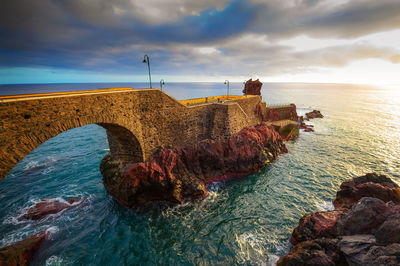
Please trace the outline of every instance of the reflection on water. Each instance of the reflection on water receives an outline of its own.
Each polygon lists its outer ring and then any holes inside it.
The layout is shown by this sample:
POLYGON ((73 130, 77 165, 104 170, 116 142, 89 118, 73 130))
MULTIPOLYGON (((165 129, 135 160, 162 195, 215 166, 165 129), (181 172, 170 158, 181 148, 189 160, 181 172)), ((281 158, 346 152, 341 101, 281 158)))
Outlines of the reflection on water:
MULTIPOLYGON (((396 90, 365 88, 358 86, 322 84, 264 84, 263 98, 267 103, 296 102, 300 115, 314 109, 320 109, 325 118, 310 121, 315 127, 316 133, 304 133, 297 139, 288 143, 289 153, 285 154, 256 174, 225 183, 214 183, 209 185, 210 196, 206 200, 190 202, 174 207, 159 206, 136 212, 120 206, 108 196, 102 184, 98 163, 109 150, 104 129, 95 125, 91 125, 68 131, 44 143, 20 162, 0 184, 0 246, 50 228, 53 237, 44 243, 34 260, 35 265, 70 265, 82 264, 97 265, 146 264, 200 264, 223 265, 230 264, 273 265, 279 257, 289 251, 289 241, 291 232, 302 215, 308 212, 331 209, 336 190, 344 179, 374 171, 388 175, 400 183, 400 92, 396 90), (81 204, 62 213, 40 221, 17 221, 18 216, 28 207, 47 197, 85 198, 81 204)), ((186 84, 166 84, 164 89, 177 99, 191 98, 223 94, 225 90, 224 84, 186 84)), ((240 94, 242 84, 231 83, 233 93, 240 94)), ((92 86, 106 87, 101 84, 92 86)))

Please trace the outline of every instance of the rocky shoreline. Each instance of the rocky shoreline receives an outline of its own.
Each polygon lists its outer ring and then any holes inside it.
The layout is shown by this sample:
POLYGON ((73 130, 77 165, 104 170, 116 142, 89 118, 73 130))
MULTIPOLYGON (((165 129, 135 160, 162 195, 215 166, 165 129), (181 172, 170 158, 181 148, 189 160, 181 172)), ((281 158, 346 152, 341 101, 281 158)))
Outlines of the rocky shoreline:
POLYGON ((225 143, 209 140, 202 141, 195 145, 183 147, 161 148, 156 153, 143 163, 135 163, 128 166, 121 172, 120 164, 113 161, 109 155, 102 160, 100 167, 103 177, 103 182, 109 194, 124 206, 131 207, 154 201, 164 201, 172 203, 183 203, 186 199, 201 198, 208 194, 206 184, 213 181, 219 181, 229 178, 247 175, 258 171, 278 157, 282 153, 287 152, 283 139, 276 130, 265 123, 259 125, 247 127, 235 134, 225 143))
POLYGON ((320 212, 305 215, 300 219, 299 224, 292 233, 291 242, 294 246, 291 253, 278 260, 277 266, 290 265, 400 265, 400 187, 390 179, 385 176, 372 173, 345 181, 341 185, 334 202, 335 210, 320 212))
POLYGON ((31 259, 35 253, 39 248, 41 244, 46 238, 46 232, 41 232, 30 237, 5 247, 0 248, 0 265, 28 265, 31 259))

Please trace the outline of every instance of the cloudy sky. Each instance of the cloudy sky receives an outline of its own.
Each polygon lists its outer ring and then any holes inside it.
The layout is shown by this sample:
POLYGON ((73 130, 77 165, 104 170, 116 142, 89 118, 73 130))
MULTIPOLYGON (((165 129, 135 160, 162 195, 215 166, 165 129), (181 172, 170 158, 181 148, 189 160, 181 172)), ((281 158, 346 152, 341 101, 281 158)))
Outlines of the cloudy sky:
POLYGON ((250 77, 258 77, 264 81, 279 82, 322 82, 376 84, 400 84, 400 0, 195 0, 0 0, 0 83, 94 82, 147 81, 147 68, 142 62, 144 54, 150 55, 152 72, 155 80, 163 78, 167 81, 218 81, 222 80, 241 81, 250 77))

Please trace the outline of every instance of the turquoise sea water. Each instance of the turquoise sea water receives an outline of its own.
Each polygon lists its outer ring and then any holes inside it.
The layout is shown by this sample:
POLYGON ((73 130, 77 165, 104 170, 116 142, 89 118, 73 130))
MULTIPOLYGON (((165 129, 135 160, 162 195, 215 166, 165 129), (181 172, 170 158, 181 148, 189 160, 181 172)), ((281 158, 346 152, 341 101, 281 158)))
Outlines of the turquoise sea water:
MULTIPOLYGON (((47 141, 32 152, 17 165, 0 184, 0 247, 40 231, 49 230, 52 239, 45 241, 34 258, 33 265, 238 265, 273 265, 277 258, 290 250, 289 241, 292 229, 296 226, 299 218, 305 213, 332 208, 332 200, 339 185, 345 179, 370 172, 386 174, 400 184, 400 90, 349 85, 323 84, 264 84, 262 92, 263 99, 270 104, 296 102, 299 115, 314 109, 320 109, 325 118, 310 121, 315 127, 316 133, 302 133, 298 139, 287 143, 289 153, 285 154, 256 174, 223 183, 214 183, 208 188, 212 193, 206 199, 172 207, 159 206, 137 212, 124 208, 108 196, 103 186, 99 166, 100 160, 108 151, 108 145, 104 129, 95 124, 67 131, 47 141), (82 203, 44 220, 19 222, 17 218, 26 208, 47 197, 75 198, 82 197, 82 203)), ((0 86, 0 94, 13 94, 123 86, 145 87, 147 84, 52 84, 42 85, 0 86)), ((225 94, 227 88, 221 83, 166 84, 165 91, 177 99, 182 99, 225 94)), ((231 83, 231 93, 240 94, 243 84, 231 83)))

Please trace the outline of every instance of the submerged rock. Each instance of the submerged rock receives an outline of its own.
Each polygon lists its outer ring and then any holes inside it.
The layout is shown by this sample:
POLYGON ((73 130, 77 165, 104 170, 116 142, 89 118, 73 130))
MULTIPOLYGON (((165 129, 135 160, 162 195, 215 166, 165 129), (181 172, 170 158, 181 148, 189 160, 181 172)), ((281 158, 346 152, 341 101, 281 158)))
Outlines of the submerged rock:
POLYGON ((294 230, 292 236, 292 243, 295 247, 292 252, 279 260, 278 265, 325 265, 400 265, 400 211, 399 186, 386 176, 374 174, 369 174, 348 180, 342 183, 335 199, 335 210, 306 215, 301 218, 298 225, 294 230))
POLYGON ((135 163, 128 166, 124 170, 119 163, 112 160, 111 156, 107 156, 103 159, 100 167, 103 175, 103 181, 108 193, 125 206, 131 207, 151 201, 165 201, 173 203, 181 203, 187 198, 203 197, 207 195, 206 183, 227 178, 247 175, 260 170, 283 152, 288 152, 281 137, 273 128, 263 123, 257 126, 249 126, 232 136, 226 143, 222 143, 210 140, 204 140, 195 145, 173 148, 162 148, 143 163, 135 163))
POLYGON ((77 202, 81 199, 71 199, 64 202, 57 199, 48 199, 37 203, 33 206, 28 209, 27 209, 26 213, 25 213, 19 217, 19 220, 26 219, 35 220, 39 220, 44 218, 49 215, 58 213, 59 212, 67 208, 71 207, 73 203, 77 202))
POLYGON ((242 92, 246 95, 261 95, 261 92, 262 82, 259 81, 259 79, 252 81, 254 80, 250 79, 245 83, 245 87, 242 92))
POLYGON ((42 232, 23 240, 2 248, 0 248, 0 265, 27 265, 34 254, 39 248, 41 243, 46 239, 46 232, 42 232))

